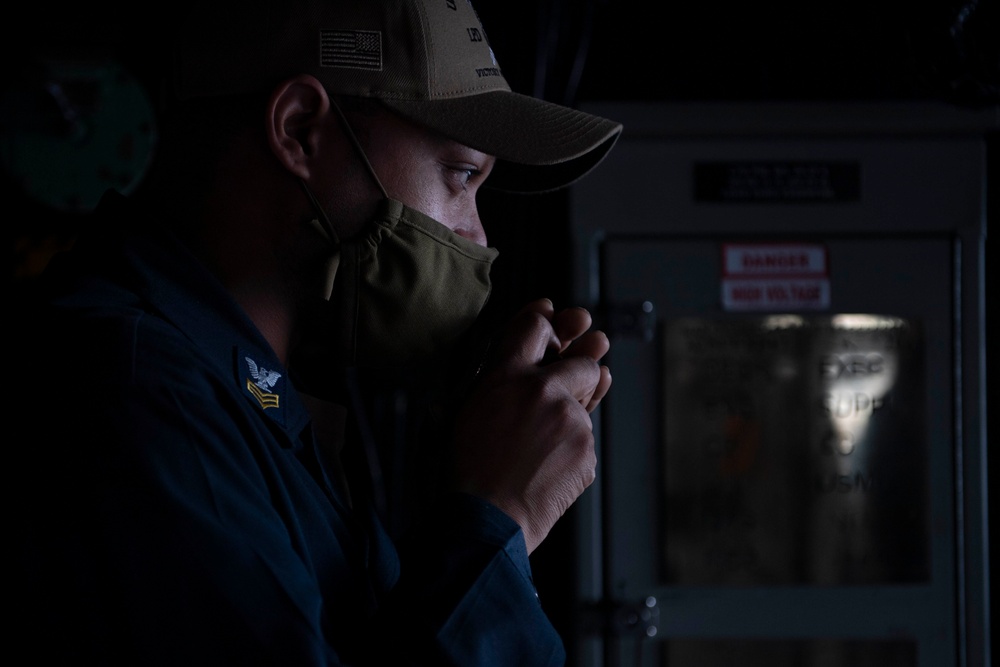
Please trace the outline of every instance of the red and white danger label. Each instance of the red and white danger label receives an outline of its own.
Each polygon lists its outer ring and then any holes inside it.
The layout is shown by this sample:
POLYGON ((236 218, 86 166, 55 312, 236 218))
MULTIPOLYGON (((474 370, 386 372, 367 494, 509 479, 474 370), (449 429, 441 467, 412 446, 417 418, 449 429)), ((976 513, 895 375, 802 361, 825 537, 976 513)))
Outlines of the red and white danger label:
POLYGON ((723 244, 722 304, 726 310, 814 310, 830 307, 830 293, 827 250, 824 246, 817 244, 783 243, 763 243, 759 244, 723 244))

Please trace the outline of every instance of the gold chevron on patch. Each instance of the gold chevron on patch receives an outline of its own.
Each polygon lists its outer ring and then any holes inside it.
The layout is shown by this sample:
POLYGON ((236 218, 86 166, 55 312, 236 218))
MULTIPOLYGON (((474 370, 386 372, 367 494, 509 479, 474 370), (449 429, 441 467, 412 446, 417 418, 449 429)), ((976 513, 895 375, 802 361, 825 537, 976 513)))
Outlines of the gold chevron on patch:
POLYGON ((278 394, 266 392, 263 391, 249 379, 247 379, 247 388, 250 392, 258 401, 263 409, 278 408, 280 398, 278 394))

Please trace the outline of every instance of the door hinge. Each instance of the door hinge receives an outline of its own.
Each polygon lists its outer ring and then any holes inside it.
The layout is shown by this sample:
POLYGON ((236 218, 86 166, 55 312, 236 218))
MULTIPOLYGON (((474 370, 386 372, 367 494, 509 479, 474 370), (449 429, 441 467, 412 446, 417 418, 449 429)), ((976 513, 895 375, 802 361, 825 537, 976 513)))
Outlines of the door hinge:
POLYGON ((636 602, 614 601, 603 600, 583 604, 583 626, 584 634, 595 635, 635 636, 650 638, 655 637, 658 631, 659 615, 656 598, 648 595, 644 600, 636 602))
POLYGON ((640 302, 604 304, 601 308, 602 321, 601 326, 609 336, 638 338, 646 342, 652 342, 655 336, 656 322, 656 317, 653 304, 649 300, 640 302))

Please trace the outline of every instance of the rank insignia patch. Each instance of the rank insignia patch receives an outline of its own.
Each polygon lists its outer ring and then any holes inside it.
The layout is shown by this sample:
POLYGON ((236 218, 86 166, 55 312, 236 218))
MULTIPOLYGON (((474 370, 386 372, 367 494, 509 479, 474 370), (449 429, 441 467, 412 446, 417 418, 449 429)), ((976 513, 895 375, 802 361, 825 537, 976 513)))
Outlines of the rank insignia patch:
POLYGON ((244 357, 247 364, 250 376, 246 381, 247 390, 257 399, 263 409, 279 407, 279 394, 271 391, 283 374, 261 367, 249 357, 244 357))

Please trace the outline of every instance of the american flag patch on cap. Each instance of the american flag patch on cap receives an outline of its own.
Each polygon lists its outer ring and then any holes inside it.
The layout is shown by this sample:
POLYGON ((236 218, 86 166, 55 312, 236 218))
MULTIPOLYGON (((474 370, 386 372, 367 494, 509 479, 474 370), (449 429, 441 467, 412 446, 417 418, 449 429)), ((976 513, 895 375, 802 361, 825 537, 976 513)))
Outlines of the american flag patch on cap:
POLYGON ((320 32, 321 50, 321 67, 344 67, 382 71, 382 48, 381 31, 324 30, 320 32))

